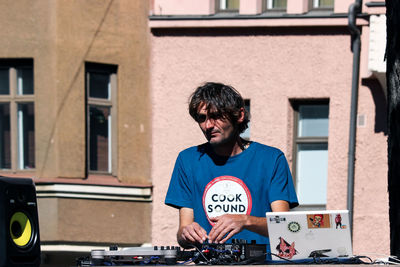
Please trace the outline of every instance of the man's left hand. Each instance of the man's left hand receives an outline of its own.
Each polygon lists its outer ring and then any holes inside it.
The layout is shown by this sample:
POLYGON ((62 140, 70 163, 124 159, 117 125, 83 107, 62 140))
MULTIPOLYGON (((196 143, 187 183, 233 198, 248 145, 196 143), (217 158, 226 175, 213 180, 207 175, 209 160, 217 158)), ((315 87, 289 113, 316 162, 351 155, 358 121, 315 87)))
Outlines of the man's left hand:
POLYGON ((221 216, 215 217, 210 219, 214 224, 213 229, 209 232, 208 237, 210 243, 224 243, 235 234, 236 234, 243 230, 243 229, 246 224, 248 219, 248 215, 238 214, 226 214, 221 216))

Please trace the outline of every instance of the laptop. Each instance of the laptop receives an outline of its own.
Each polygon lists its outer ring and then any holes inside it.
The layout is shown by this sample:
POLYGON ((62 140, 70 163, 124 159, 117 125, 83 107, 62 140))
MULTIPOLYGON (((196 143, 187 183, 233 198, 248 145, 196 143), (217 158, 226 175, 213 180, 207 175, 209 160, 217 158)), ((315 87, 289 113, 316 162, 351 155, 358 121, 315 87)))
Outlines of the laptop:
POLYGON ((266 214, 270 244, 272 259, 274 261, 305 261, 309 260, 314 261, 321 261, 329 259, 348 259, 353 256, 352 251, 351 235, 349 221, 349 214, 348 210, 326 210, 322 211, 303 211, 281 212, 267 212, 266 214))

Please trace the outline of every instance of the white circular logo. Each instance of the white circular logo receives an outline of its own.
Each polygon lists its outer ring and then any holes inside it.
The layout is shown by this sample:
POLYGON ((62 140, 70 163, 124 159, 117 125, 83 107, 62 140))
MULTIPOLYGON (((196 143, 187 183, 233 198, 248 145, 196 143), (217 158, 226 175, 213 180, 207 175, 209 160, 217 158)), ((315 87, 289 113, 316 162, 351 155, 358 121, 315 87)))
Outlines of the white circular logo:
POLYGON ((300 224, 297 222, 293 221, 289 223, 288 226, 289 231, 290 231, 294 233, 298 232, 301 228, 300 224))
MULTIPOLYGON (((235 177, 229 176, 223 176, 212 179, 214 180, 208 183, 205 189, 203 196, 203 206, 208 219, 215 217, 220 216, 224 214, 250 214, 252 205, 252 201, 250 193, 247 187, 242 180, 235 177)), ((214 224, 210 222, 212 225, 214 224)))

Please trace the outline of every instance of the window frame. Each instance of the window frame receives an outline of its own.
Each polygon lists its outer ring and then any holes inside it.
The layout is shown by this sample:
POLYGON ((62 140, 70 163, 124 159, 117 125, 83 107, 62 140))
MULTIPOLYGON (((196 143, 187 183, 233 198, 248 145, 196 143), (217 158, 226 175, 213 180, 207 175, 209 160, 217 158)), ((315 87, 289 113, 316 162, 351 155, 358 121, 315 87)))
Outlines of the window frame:
POLYGON ((217 13, 238 13, 240 8, 240 0, 238 0, 239 4, 239 5, 237 9, 227 8, 227 2, 230 0, 216 0, 215 3, 216 14, 217 13), (222 2, 220 1, 224 1, 225 3, 225 8, 221 8, 222 2))
POLYGON ((35 98, 34 65, 34 60, 30 58, 6 59, 0 59, 0 66, 8 69, 9 76, 9 94, 0 94, 0 104, 9 104, 10 124, 10 154, 11 165, 10 169, 4 168, 0 168, 1 171, 18 172, 28 172, 36 169, 35 125, 34 128, 34 143, 33 156, 34 168, 20 168, 21 161, 21 157, 23 157, 20 152, 20 130, 18 126, 19 123, 18 118, 18 107, 22 104, 33 104, 34 124, 35 122, 35 98), (32 76, 33 94, 18 94, 18 77, 17 70, 21 68, 32 68, 32 76))
POLYGON ((118 67, 117 65, 89 62, 85 62, 85 120, 86 142, 85 148, 86 150, 86 176, 93 174, 100 174, 117 176, 117 103, 117 75, 118 67), (109 108, 111 117, 111 129, 108 130, 112 137, 108 136, 108 171, 90 170, 90 107, 94 106, 109 108), (90 73, 100 73, 109 75, 110 89, 110 94, 108 99, 91 97, 89 93, 90 87, 90 73))
MULTIPOLYGON (((300 112, 299 113, 300 106, 309 105, 327 105, 329 109, 330 100, 325 98, 323 99, 317 99, 309 100, 311 99, 298 100, 298 99, 291 101, 291 105, 293 110, 293 139, 292 174, 293 182, 297 192, 297 175, 298 149, 298 144, 325 144, 326 142, 328 152, 329 154, 329 133, 328 136, 314 137, 298 137, 299 118, 300 112)), ((312 209, 317 210, 322 210, 326 209, 326 205, 315 204, 313 205, 304 204, 300 204, 301 206, 297 209, 301 210, 303 209, 308 210, 312 209)), ((328 119, 329 121, 329 114, 328 119)))

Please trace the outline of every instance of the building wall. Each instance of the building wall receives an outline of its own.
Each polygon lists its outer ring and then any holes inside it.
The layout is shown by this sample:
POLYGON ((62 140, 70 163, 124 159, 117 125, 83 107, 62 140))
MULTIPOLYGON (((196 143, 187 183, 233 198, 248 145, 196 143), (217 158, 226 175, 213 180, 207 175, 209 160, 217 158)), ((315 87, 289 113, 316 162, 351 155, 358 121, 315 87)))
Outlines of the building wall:
MULTIPOLYGON (((292 168, 293 111, 289 101, 295 99, 309 99, 330 98, 327 209, 347 209, 347 176, 351 86, 353 57, 350 48, 350 38, 347 28, 347 22, 335 24, 334 19, 306 19, 295 21, 302 23, 295 27, 293 20, 289 26, 284 20, 258 19, 256 28, 247 20, 226 19, 222 22, 206 18, 170 20, 155 16, 149 21, 152 28, 152 53, 151 70, 153 121, 153 170, 154 198, 152 235, 153 245, 175 243, 178 224, 178 211, 163 204, 176 157, 183 148, 206 142, 197 125, 190 117, 187 110, 188 98, 195 88, 206 81, 216 81, 230 84, 239 90, 243 96, 251 100, 251 139, 280 148, 286 155, 292 168)), ((364 115, 365 123, 357 128, 354 204, 354 253, 363 255, 371 253, 389 254, 389 226, 388 219, 386 142, 385 121, 385 101, 380 85, 367 74, 360 82, 358 115, 364 115)), ((337 9, 346 5, 339 1, 337 9)), ((366 64, 367 60, 364 56, 361 64, 366 64)), ((367 21, 363 33, 369 27, 367 21)))
POLYGON ((78 245, 83 244, 141 244, 151 242, 151 193, 142 200, 126 200, 120 197, 115 200, 103 199, 112 189, 126 187, 131 190, 145 188, 151 192, 151 108, 149 84, 150 40, 147 26, 149 9, 147 1, 113 0, 89 0, 85 1, 53 0, 32 1, 26 0, 7 1, 0 2, 0 23, 2 30, 0 34, 0 58, 32 58, 34 62, 35 118, 35 133, 36 169, 12 172, 5 170, 0 171, 1 176, 13 176, 33 178, 37 186, 52 186, 51 192, 38 191, 39 216, 42 245, 53 243, 78 245), (91 62, 117 65, 117 143, 117 166, 116 175, 88 175, 86 159, 85 62, 91 62), (93 193, 89 189, 81 194, 59 196, 60 192, 54 189, 59 184, 88 185, 103 185, 102 189, 108 192, 89 200, 87 196, 93 193))
POLYGON ((44 244, 64 243, 69 244, 90 243, 97 245, 109 246, 113 244, 118 244, 119 246, 136 245, 140 245, 150 242, 149 236, 151 229, 148 219, 151 215, 151 209, 147 208, 143 209, 142 204, 138 202, 134 203, 123 201, 114 201, 112 205, 106 201, 94 200, 70 199, 54 198, 48 199, 38 198, 38 204, 40 211, 40 237, 44 244), (47 223, 42 220, 49 220, 47 223))
POLYGON ((149 183, 150 169, 149 160, 151 156, 150 149, 150 125, 149 90, 142 89, 148 87, 149 45, 147 26, 148 7, 146 3, 127 1, 40 1, 33 4, 29 1, 3 1, 2 16, 0 23, 6 30, 2 33, 0 57, 5 58, 34 58, 34 63, 36 130, 36 173, 38 177, 60 177, 81 178, 85 177, 85 91, 84 62, 94 62, 118 65, 118 115, 119 165, 118 176, 121 181, 135 183, 149 183), (131 108, 134 103, 135 109, 131 108))

